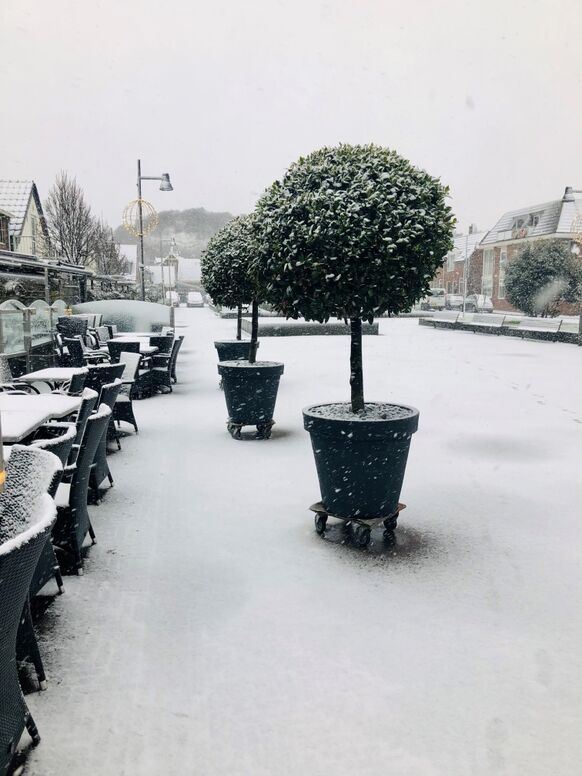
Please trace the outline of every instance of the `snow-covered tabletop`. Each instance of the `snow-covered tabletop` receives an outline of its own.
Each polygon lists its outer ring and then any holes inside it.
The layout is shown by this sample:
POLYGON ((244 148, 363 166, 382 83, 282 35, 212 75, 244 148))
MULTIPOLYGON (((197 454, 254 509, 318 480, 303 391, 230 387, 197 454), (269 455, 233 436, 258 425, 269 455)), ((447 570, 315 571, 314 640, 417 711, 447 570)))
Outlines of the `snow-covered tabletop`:
POLYGON ((82 401, 81 397, 56 394, 37 394, 24 395, 5 393, 0 393, 0 413, 2 413, 2 423, 4 419, 4 413, 25 412, 29 413, 34 412, 48 413, 50 418, 63 418, 79 409, 82 401))
POLYGON ((122 341, 126 338, 132 340, 139 338, 144 338, 148 339, 153 336, 157 337, 164 336, 173 337, 173 335, 162 335, 161 332, 153 332, 135 331, 130 332, 121 332, 114 335, 114 340, 122 341))
POLYGON ((42 381, 57 384, 71 380, 74 375, 85 374, 89 371, 86 367, 71 367, 67 368, 61 367, 51 367, 26 374, 16 378, 22 382, 26 382, 30 383, 38 381, 42 381))
POLYGON ((1 412, 1 425, 3 442, 10 444, 14 444, 24 439, 37 429, 51 417, 50 412, 41 408, 36 408, 29 411, 1 412))

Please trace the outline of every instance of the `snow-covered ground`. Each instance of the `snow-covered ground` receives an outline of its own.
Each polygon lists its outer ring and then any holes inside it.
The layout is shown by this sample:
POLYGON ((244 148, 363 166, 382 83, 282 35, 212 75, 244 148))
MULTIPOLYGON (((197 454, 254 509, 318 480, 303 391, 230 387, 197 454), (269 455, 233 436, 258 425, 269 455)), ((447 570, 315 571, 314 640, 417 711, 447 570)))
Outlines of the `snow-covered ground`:
POLYGON ((219 389, 213 338, 232 338, 235 322, 216 319, 207 309, 179 309, 177 322, 187 325, 174 394, 134 404, 141 434, 125 438, 122 452, 109 458, 116 486, 91 513, 99 544, 91 549, 84 578, 67 578, 65 595, 56 599, 45 615, 41 637, 49 690, 26 697, 44 739, 26 766, 28 776, 194 776, 580 776, 582 759, 582 617, 581 532, 582 362, 576 346, 422 328, 416 319, 380 321, 381 336, 364 339, 366 398, 404 402, 420 408, 420 427, 413 439, 402 499, 406 503, 396 547, 385 547, 378 531, 368 552, 343 543, 336 528, 323 540, 315 534, 309 506, 319 495, 309 438, 302 426, 301 408, 307 404, 348 398, 348 337, 263 338, 259 357, 285 362, 271 441, 233 441, 226 431, 224 398, 219 389))

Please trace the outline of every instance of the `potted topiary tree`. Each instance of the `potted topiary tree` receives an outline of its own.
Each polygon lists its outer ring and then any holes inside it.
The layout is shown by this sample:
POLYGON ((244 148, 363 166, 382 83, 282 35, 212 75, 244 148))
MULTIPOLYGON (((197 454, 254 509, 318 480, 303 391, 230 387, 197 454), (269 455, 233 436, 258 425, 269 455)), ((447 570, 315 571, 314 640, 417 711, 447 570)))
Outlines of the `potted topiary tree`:
MULTIPOLYGON (((280 377, 284 369, 283 364, 276 362, 257 362, 259 293, 256 281, 254 259, 256 247, 252 225, 253 216, 241 216, 233 219, 212 238, 202 259, 202 283, 215 302, 231 307, 252 303, 252 324, 250 341, 215 342, 220 358, 218 369, 225 394, 228 414, 227 428, 234 438, 240 438, 242 427, 246 425, 256 425, 258 438, 270 438, 273 422, 273 416, 280 377), (242 346, 238 352, 236 346, 242 346)), ((238 336, 241 331, 239 316, 238 336)))
POLYGON ((252 303, 255 287, 249 274, 249 257, 247 246, 249 238, 249 216, 241 216, 232 219, 210 239, 201 259, 201 278, 203 286, 214 302, 219 305, 237 309, 237 332, 235 340, 221 340, 214 343, 218 353, 219 361, 248 359, 251 341, 242 339, 242 307, 252 303))
POLYGON ((347 403, 319 404, 303 409, 304 427, 310 433, 321 490, 321 503, 316 515, 316 529, 323 534, 329 514, 356 524, 356 540, 364 547, 370 539, 370 525, 382 519, 388 531, 396 527, 398 504, 412 434, 417 430, 419 412, 407 405, 365 401, 362 358, 362 319, 371 322, 375 316, 406 311, 427 292, 431 278, 452 246, 455 220, 445 200, 449 189, 393 151, 373 145, 361 146, 342 145, 317 151, 291 165, 281 182, 276 182, 262 195, 256 209, 257 273, 266 301, 288 317, 326 322, 331 316, 351 321, 350 362, 351 401, 347 403))

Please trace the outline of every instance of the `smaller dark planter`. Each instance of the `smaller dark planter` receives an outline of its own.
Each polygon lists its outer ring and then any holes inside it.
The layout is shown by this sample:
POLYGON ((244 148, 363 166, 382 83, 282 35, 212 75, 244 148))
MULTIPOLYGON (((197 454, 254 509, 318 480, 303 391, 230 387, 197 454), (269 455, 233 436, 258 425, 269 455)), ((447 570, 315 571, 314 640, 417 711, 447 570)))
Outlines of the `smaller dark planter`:
MULTIPOLYGON (((214 344, 218 353, 219 361, 244 360, 248 360, 250 344, 250 340, 229 340, 227 341, 215 341, 214 344)), ((259 347, 260 343, 257 343, 257 348, 259 347)))
POLYGON ((325 404, 303 409, 304 428, 310 433, 321 491, 322 503, 329 514, 349 519, 372 519, 392 516, 397 511, 412 434, 418 429, 419 411, 404 405, 367 403, 366 407, 375 409, 376 419, 366 419, 345 417, 349 404, 325 404))
POLYGON ((247 361, 230 360, 218 363, 218 371, 221 376, 229 418, 228 429, 233 437, 240 438, 242 426, 255 424, 259 438, 270 438, 273 417, 280 377, 284 370, 284 364, 276 362, 258 362, 251 364, 247 361))

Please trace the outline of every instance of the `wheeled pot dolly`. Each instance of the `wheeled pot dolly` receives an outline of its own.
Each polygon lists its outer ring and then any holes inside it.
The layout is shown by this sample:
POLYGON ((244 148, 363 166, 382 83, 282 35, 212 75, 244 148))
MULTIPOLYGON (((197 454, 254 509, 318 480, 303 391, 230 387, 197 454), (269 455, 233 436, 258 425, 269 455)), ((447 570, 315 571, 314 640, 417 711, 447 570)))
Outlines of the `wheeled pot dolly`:
POLYGON ((405 504, 399 502, 395 512, 391 515, 387 517, 367 518, 345 517, 328 513, 322 502, 318 502, 311 505, 309 508, 315 515, 314 520, 316 533, 321 536, 325 535, 328 517, 332 517, 340 520, 344 523, 345 527, 351 534, 357 546, 364 548, 368 546, 371 536, 371 529, 381 524, 384 524, 384 537, 387 541, 393 539, 393 534, 397 526, 399 514, 402 510, 406 508, 405 504))
MULTIPOLYGON (((271 432, 275 421, 270 421, 256 424, 256 439, 269 439, 271 436, 271 432)), ((242 429, 245 424, 227 420, 227 429, 233 439, 241 439, 241 435, 242 429)))

